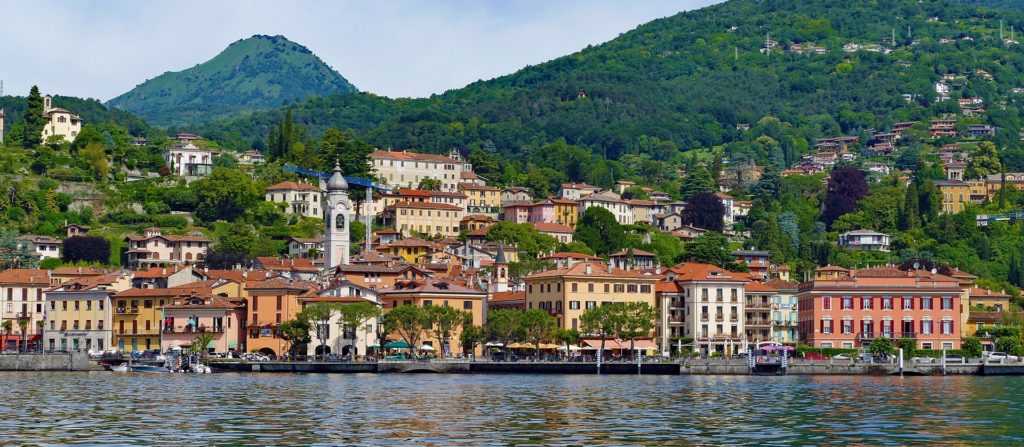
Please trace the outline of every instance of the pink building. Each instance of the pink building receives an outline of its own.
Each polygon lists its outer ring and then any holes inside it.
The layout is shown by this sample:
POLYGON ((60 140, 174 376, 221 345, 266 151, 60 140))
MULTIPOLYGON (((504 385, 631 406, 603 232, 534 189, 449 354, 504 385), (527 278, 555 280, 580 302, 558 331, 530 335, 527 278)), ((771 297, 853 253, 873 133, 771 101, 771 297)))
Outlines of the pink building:
POLYGON ((801 342, 815 347, 850 348, 867 348, 875 338, 886 337, 895 340, 906 338, 914 339, 918 349, 956 349, 960 347, 961 331, 961 310, 960 301, 963 290, 959 281, 951 277, 924 271, 904 271, 889 267, 877 267, 850 271, 850 275, 811 281, 801 284, 798 291, 799 329, 801 342))
POLYGON ((530 202, 520 202, 518 203, 511 203, 504 205, 503 215, 502 220, 518 223, 526 223, 530 221, 530 212, 532 205, 530 202))
POLYGON ((244 352, 246 332, 244 328, 245 324, 246 307, 244 298, 227 297, 205 294, 176 298, 173 303, 163 307, 164 317, 161 327, 161 351, 165 351, 173 346, 190 346, 199 333, 211 333, 214 338, 208 348, 216 352, 226 352, 231 351, 244 352))

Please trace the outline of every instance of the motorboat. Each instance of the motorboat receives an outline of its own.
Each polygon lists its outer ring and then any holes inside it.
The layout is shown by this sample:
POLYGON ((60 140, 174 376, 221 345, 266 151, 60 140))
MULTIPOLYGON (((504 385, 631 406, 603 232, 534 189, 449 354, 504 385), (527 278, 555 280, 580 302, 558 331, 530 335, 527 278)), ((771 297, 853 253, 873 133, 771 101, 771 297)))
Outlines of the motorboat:
POLYGON ((142 365, 129 365, 128 367, 131 372, 142 373, 168 373, 171 371, 164 366, 150 365, 140 364, 142 365))

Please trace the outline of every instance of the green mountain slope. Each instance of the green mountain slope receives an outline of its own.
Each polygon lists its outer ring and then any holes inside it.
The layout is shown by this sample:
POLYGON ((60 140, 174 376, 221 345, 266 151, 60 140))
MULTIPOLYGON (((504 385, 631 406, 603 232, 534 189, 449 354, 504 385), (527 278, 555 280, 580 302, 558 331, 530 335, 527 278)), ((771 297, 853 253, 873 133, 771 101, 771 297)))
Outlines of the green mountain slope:
POLYGON ((164 125, 188 125, 207 121, 216 117, 229 117, 256 110, 279 107, 283 104, 315 96, 355 92, 356 88, 306 48, 281 36, 256 35, 233 43, 211 60, 179 72, 168 72, 141 84, 130 91, 108 101, 108 105, 133 112, 155 124, 164 125))
MULTIPOLYGON (((869 4, 840 0, 735 0, 647 23, 607 43, 510 74, 424 99, 392 100, 365 94, 317 98, 291 106, 295 118, 316 134, 329 127, 351 128, 376 145, 444 152, 451 147, 492 147, 509 156, 560 138, 613 160, 638 150, 643 135, 673 142, 680 149, 714 146, 743 139, 737 123, 753 124, 768 114, 804 130, 808 137, 889 128, 892 122, 925 118, 952 106, 952 102, 936 103, 933 84, 945 72, 969 75, 979 68, 993 74, 996 82, 973 82, 958 94, 984 97, 988 104, 1003 102, 1012 87, 1024 86, 1024 45, 1008 47, 998 42, 998 21, 1024 29, 1020 14, 974 7, 944 0, 879 0, 869 4), (896 42, 882 45, 893 52, 843 51, 846 43, 878 44, 895 33, 896 42), (827 47, 827 54, 798 54, 781 49, 794 42, 827 47), (767 36, 781 44, 769 56, 761 52, 767 36), (939 43, 942 38, 961 38, 954 44, 939 43), (914 101, 905 101, 903 94, 914 95, 914 101)), ((242 147, 256 136, 264 136, 284 112, 279 110, 209 125, 202 131, 208 136, 242 147)), ((1017 131, 1002 123, 1008 145, 1017 131)))

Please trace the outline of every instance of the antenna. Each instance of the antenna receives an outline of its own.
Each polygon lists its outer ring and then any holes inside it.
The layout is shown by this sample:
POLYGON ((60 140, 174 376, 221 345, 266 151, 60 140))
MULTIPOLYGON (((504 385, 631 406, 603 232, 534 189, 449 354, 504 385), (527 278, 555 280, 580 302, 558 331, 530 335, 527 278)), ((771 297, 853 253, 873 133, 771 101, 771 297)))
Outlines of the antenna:
MULTIPOLYGON (((734 60, 737 61, 738 61, 738 47, 734 47, 734 60)), ((0 88, 0 92, 2 92, 2 88, 0 88)), ((1 87, 3 85, 1 84, 0 84, 1 87)))

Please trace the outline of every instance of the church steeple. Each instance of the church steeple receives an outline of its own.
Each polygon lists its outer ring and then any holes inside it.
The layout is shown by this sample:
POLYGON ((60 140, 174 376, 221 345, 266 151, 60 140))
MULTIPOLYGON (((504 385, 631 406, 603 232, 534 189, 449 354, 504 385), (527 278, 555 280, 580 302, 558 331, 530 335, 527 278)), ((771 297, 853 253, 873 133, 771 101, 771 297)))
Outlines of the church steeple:
POLYGON ((333 173, 327 183, 327 199, 324 208, 325 235, 324 244, 324 258, 325 268, 331 269, 341 264, 348 264, 350 243, 349 228, 351 213, 351 203, 347 195, 348 184, 343 175, 339 164, 336 163, 333 173))
POLYGON ((508 282, 509 282, 508 263, 507 263, 503 245, 499 242, 497 253, 493 265, 493 279, 492 292, 503 292, 507 291, 509 287, 508 282))

